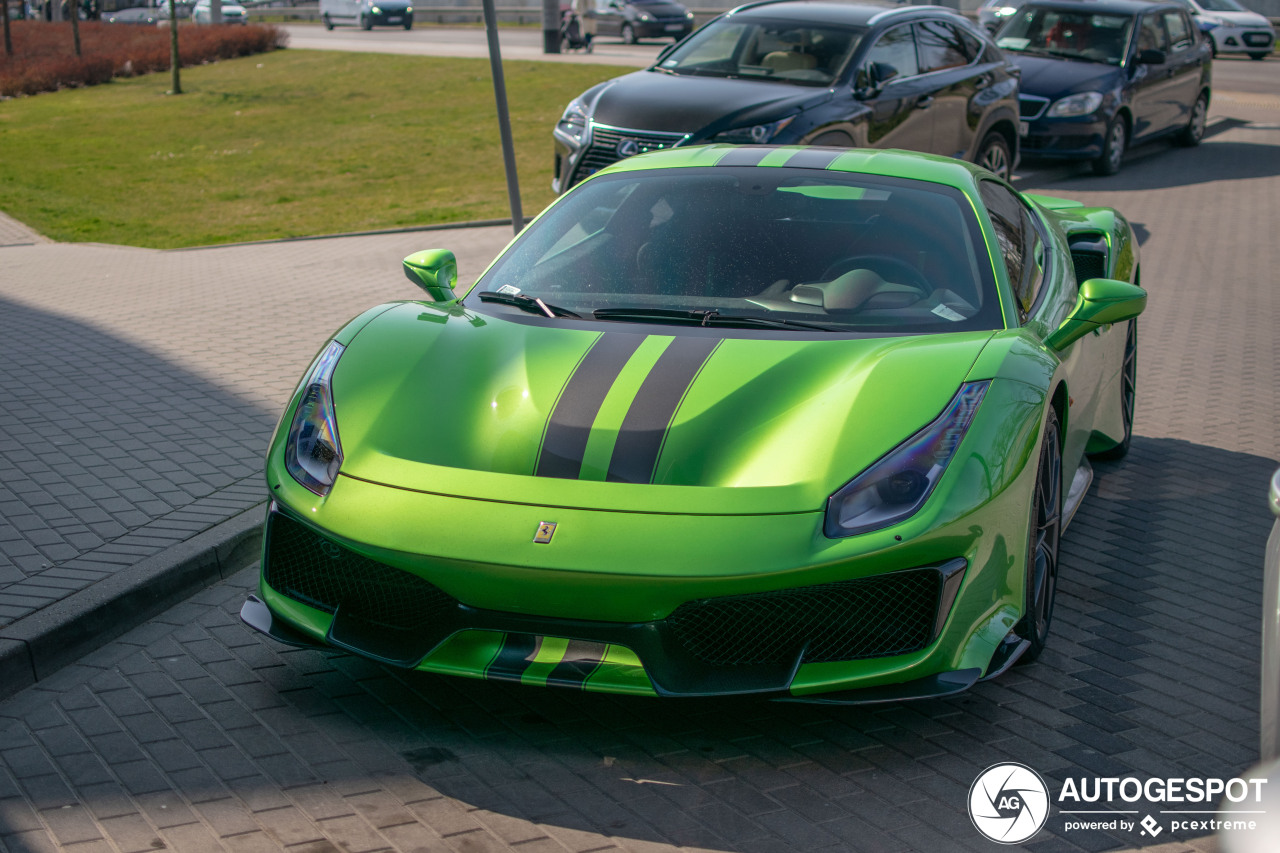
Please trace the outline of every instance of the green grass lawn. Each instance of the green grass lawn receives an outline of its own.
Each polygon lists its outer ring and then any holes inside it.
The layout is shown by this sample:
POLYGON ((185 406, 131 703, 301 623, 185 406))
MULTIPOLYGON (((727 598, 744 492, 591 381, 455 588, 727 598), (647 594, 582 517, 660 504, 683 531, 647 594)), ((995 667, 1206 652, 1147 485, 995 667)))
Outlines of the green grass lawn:
MULTIPOLYGON (((331 52, 287 50, 182 70, 183 96, 167 96, 168 72, 0 103, 0 202, 5 212, 55 240, 100 242, 162 248, 510 217, 489 61, 331 52)), ((529 217, 551 201, 552 127, 571 98, 595 82, 618 75, 618 68, 535 62, 505 62, 505 68, 524 210, 529 217)))

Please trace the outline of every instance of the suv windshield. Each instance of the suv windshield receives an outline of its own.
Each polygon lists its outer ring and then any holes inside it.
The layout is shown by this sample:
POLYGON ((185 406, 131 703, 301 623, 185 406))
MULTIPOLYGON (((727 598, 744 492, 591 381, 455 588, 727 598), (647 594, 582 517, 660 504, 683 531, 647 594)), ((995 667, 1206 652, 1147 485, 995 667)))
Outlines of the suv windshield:
POLYGON ((997 45, 1004 50, 1121 65, 1126 57, 1133 20, 1130 16, 1110 14, 1094 14, 1078 9, 1029 7, 1010 17, 998 34, 997 45))
POLYGON ((758 169, 723 166, 627 172, 597 177, 582 184, 528 228, 477 284, 465 301, 471 309, 514 314, 520 308, 502 304, 494 294, 544 301, 557 324, 599 320, 709 325, 780 326, 806 333, 855 332, 886 334, 985 330, 1003 327, 992 271, 972 207, 958 190, 926 182, 787 168, 758 169))
POLYGON ((659 64, 658 68, 675 74, 776 79, 794 84, 821 86, 829 85, 840 73, 865 32, 863 28, 823 24, 798 24, 794 21, 775 21, 722 19, 696 31, 659 64))

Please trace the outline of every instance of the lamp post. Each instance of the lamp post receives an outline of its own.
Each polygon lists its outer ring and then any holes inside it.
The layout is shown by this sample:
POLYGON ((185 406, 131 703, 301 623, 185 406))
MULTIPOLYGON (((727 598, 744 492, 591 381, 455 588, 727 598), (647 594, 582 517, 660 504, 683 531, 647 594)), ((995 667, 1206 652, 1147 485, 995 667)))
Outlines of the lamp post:
POLYGON ((482 0, 483 10, 494 89, 511 213, 514 232, 518 234, 524 227, 514 150, 509 118, 509 113, 496 24, 496 14, 493 0, 482 0))

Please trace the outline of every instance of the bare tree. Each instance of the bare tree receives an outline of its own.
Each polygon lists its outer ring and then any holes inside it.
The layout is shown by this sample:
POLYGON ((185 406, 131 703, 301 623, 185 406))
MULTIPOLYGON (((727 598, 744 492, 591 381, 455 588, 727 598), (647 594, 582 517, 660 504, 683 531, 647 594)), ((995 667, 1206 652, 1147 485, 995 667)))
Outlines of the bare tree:
POLYGON ((67 4, 72 26, 75 55, 78 57, 82 56, 81 42, 78 27, 79 12, 77 0, 68 0, 67 4))
POLYGON ((3 33, 6 56, 13 57, 12 39, 10 30, 9 13, 9 0, 4 0, 3 7, 3 33))

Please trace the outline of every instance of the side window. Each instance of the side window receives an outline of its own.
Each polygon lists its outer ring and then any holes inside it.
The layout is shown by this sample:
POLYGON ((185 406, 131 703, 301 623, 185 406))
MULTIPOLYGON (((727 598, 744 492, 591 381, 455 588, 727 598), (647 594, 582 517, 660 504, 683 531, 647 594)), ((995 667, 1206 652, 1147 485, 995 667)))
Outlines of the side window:
POLYGON ((946 22, 938 21, 927 21, 917 24, 916 36, 920 71, 924 73, 967 65, 975 55, 967 52, 967 46, 956 29, 946 22))
POLYGON ((867 54, 866 64, 867 68, 873 63, 882 63, 895 68, 899 77, 910 77, 919 73, 913 29, 911 25, 904 25, 890 30, 882 34, 867 54))
POLYGON ((1045 251, 1043 239, 1030 212, 1010 189, 992 181, 983 181, 980 185, 981 194, 991 219, 1018 308, 1020 321, 1025 321, 1034 304, 1043 280, 1044 256, 1045 251))
POLYGON ((1191 29, 1186 19, 1185 12, 1174 10, 1163 13, 1164 23, 1168 33, 1172 51, 1180 51, 1192 46, 1194 42, 1191 29))
POLYGON ((1161 22, 1157 16, 1153 14, 1143 16, 1140 26, 1137 45, 1138 51, 1150 49, 1168 50, 1168 41, 1161 22))

